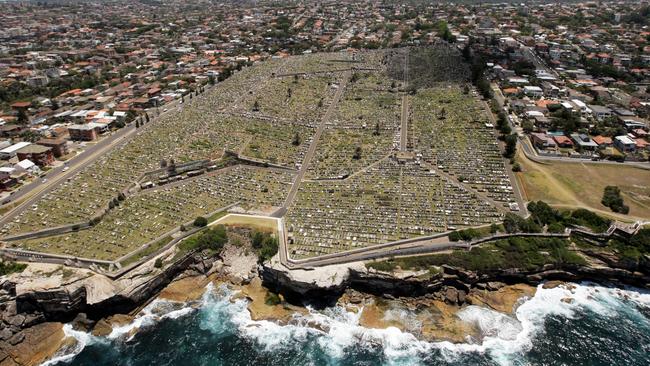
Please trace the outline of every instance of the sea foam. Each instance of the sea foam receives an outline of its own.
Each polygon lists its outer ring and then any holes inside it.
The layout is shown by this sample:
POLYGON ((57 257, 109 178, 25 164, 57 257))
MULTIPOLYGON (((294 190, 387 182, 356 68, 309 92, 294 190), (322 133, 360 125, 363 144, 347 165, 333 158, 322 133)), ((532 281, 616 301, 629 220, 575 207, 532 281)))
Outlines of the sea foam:
MULTIPOLYGON (((525 354, 532 348, 535 337, 543 335, 545 318, 552 315, 573 318, 588 311, 610 318, 624 310, 646 322, 638 307, 650 308, 650 293, 634 289, 620 289, 603 287, 590 284, 566 285, 545 289, 541 284, 533 297, 522 302, 513 315, 503 314, 487 308, 467 306, 457 314, 460 319, 477 327, 483 337, 476 343, 427 342, 420 340, 413 334, 391 327, 384 329, 371 329, 360 326, 359 322, 363 307, 357 313, 341 307, 333 307, 319 311, 309 308, 307 314, 295 314, 288 324, 282 325, 272 321, 254 321, 247 309, 247 300, 235 297, 236 292, 223 285, 216 288, 210 283, 203 296, 199 308, 201 320, 198 326, 215 334, 218 342, 219 335, 227 336, 234 331, 258 345, 260 351, 273 353, 285 348, 315 347, 335 364, 351 351, 363 347, 373 352, 381 352, 387 365, 415 365, 424 363, 432 354, 449 362, 454 362, 469 354, 482 354, 501 365, 525 364, 525 354)), ((59 355, 45 364, 50 365, 71 360, 87 345, 96 342, 113 342, 132 339, 139 329, 153 326, 162 319, 183 317, 195 311, 193 307, 164 300, 156 299, 146 306, 131 323, 116 328, 106 337, 95 337, 89 334, 73 330, 69 324, 64 326, 65 334, 78 340, 72 351, 65 355, 59 355)), ((402 320, 415 319, 406 309, 391 309, 386 316, 402 320)), ((317 364, 317 359, 307 363, 317 364)))

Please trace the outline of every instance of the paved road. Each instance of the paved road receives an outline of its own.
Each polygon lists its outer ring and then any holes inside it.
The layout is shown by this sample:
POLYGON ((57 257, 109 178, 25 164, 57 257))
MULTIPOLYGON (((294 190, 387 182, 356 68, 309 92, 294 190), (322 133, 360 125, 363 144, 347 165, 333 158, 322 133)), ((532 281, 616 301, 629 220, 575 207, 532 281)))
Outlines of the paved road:
POLYGON ((519 41, 520 46, 523 51, 522 54, 530 61, 536 66, 536 68, 545 70, 548 74, 559 78, 559 74, 553 69, 548 66, 545 61, 540 58, 530 47, 526 46, 519 41))

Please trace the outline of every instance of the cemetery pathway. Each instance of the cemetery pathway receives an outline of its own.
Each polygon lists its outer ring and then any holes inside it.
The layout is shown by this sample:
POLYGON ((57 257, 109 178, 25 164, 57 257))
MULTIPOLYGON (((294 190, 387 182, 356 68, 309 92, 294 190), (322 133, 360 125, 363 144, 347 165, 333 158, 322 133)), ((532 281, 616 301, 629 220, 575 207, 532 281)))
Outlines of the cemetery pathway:
POLYGON ((274 216, 279 217, 283 216, 288 208, 290 207, 296 196, 301 183, 314 155, 320 138, 326 127, 326 123, 330 120, 331 116, 337 108, 339 101, 346 87, 347 83, 351 76, 350 72, 346 72, 343 76, 341 84, 336 92, 331 104, 328 107, 326 112, 321 119, 320 123, 315 133, 311 143, 300 168, 295 178, 285 201, 281 209, 274 216))
POLYGON ((400 151, 405 152, 407 149, 408 122, 409 116, 409 106, 408 95, 404 95, 402 98, 401 119, 400 142, 400 151))

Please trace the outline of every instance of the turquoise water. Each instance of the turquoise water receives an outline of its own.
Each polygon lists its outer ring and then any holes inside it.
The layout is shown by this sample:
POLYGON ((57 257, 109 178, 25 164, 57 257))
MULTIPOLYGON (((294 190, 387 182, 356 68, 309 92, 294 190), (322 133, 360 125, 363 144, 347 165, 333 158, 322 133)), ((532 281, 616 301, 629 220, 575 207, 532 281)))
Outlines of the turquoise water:
POLYGON ((393 328, 382 330, 368 329, 358 326, 359 315, 335 307, 295 317, 289 325, 281 326, 271 322, 251 320, 244 300, 231 301, 232 292, 224 288, 208 288, 201 302, 192 307, 157 300, 147 307, 134 323, 115 330, 106 338, 98 338, 66 328, 66 332, 79 340, 76 349, 48 363, 60 365, 367 365, 650 365, 650 294, 633 290, 620 290, 582 284, 572 290, 564 288, 539 289, 535 297, 524 302, 512 317, 472 305, 458 314, 462 319, 480 327, 483 339, 462 344, 420 342, 412 335, 393 328))

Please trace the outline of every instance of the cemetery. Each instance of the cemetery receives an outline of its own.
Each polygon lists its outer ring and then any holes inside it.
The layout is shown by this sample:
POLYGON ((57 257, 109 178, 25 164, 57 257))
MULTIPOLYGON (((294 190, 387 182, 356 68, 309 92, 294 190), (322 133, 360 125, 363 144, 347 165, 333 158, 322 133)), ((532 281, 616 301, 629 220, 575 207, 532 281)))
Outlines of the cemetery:
POLYGON ((238 212, 263 213, 282 212, 290 258, 305 258, 498 222, 515 199, 494 130, 488 126, 488 116, 467 82, 465 69, 458 51, 441 44, 440 49, 405 49, 317 54, 274 59, 242 69, 204 94, 184 97, 184 102, 177 110, 146 123, 129 139, 57 186, 1 228, 3 237, 96 220, 89 227, 62 234, 10 241, 9 246, 28 250, 106 260, 117 259, 165 236, 183 224, 236 203, 238 212), (405 133, 407 144, 400 140, 405 133))

